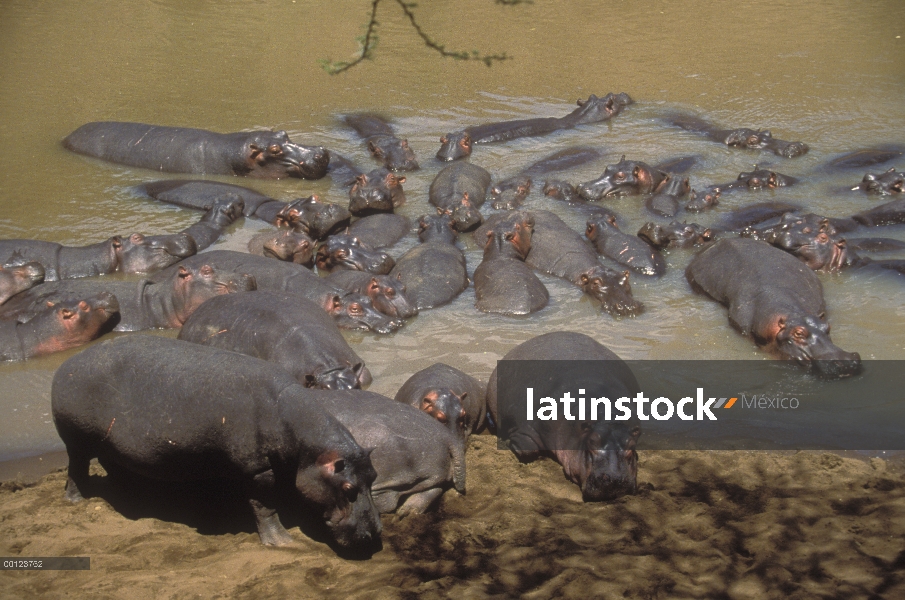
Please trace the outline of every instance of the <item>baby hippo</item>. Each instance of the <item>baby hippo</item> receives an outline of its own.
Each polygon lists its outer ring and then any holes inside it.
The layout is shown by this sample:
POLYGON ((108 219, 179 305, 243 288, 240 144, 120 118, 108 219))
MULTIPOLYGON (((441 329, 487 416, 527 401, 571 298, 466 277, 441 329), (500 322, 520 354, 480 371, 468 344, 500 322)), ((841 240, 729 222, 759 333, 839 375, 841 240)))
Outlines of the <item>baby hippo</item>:
POLYGON ((242 293, 219 296, 202 304, 184 324, 178 339, 241 353, 276 363, 291 374, 305 387, 334 390, 355 389, 371 383, 371 375, 363 362, 343 338, 333 318, 317 304, 297 294, 282 292, 257 291, 252 293, 242 293))
POLYGON ((464 443, 467 436, 483 427, 486 412, 485 389, 474 377, 443 363, 436 363, 412 375, 397 392, 394 400, 414 406, 432 416, 447 427, 464 443))
POLYGON ((340 270, 331 273, 327 280, 332 284, 342 289, 369 297, 377 310, 386 315, 403 319, 409 318, 418 314, 418 309, 408 298, 406 294, 406 288, 399 275, 374 275, 362 271, 340 270))
POLYGON ((362 271, 377 274, 388 274, 395 265, 394 259, 387 253, 374 249, 360 241, 358 237, 346 233, 331 236, 317 249, 316 262, 318 268, 329 272, 335 269, 348 269, 362 271))
POLYGON ((300 264, 309 268, 314 266, 314 241, 306 234, 289 229, 276 229, 262 232, 252 237, 248 243, 248 249, 250 253, 275 259, 300 264))
POLYGON ((312 391, 320 406, 347 428, 357 442, 364 448, 373 448, 369 457, 377 474, 371 489, 374 504, 380 513, 396 512, 399 516, 425 512, 436 499, 449 487, 454 487, 460 494, 465 492, 465 467, 464 452, 452 433, 430 416, 415 408, 374 393, 362 391, 312 391))

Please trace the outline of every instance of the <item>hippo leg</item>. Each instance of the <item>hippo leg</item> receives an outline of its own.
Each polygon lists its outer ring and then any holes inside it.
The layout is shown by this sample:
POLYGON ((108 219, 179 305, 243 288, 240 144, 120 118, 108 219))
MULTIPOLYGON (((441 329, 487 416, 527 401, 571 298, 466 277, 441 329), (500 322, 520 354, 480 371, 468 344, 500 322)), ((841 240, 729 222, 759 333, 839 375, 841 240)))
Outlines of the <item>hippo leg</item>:
POLYGON ((269 471, 255 476, 254 483, 249 499, 256 521, 257 527, 261 542, 265 545, 278 546, 285 546, 293 544, 294 540, 280 521, 276 509, 272 508, 273 504, 272 494, 274 479, 273 472, 269 471))
POLYGON ((372 498, 375 506, 380 514, 391 513, 397 507, 401 493, 392 489, 374 490, 372 488, 372 498))
POLYGON ((90 458, 73 454, 70 450, 69 456, 68 475, 65 491, 65 498, 74 504, 84 499, 82 492, 87 489, 89 478, 89 472, 90 458))
POLYGON ((430 506, 443 492, 442 488, 435 487, 427 490, 409 495, 403 503, 397 510, 396 514, 401 517, 411 514, 421 514, 427 511, 430 506))

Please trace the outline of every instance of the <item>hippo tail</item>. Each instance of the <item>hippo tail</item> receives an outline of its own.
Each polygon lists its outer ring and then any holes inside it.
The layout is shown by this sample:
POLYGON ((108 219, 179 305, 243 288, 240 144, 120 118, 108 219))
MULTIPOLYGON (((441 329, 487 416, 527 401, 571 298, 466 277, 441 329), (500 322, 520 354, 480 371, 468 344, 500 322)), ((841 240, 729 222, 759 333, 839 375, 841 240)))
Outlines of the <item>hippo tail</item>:
POLYGON ((450 457, 452 461, 451 467, 453 484, 457 492, 464 495, 466 492, 466 477, 465 454, 464 444, 456 440, 449 444, 450 457))

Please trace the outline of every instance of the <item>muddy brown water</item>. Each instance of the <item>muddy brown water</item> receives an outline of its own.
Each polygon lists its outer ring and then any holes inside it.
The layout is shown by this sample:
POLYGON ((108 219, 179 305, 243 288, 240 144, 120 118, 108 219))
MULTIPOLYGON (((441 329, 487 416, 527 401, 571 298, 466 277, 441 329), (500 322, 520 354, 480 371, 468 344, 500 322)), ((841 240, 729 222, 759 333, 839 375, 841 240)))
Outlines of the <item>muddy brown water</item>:
MULTIPOLYGON (((9 0, 0 29, 0 238, 35 238, 76 245, 136 231, 152 234, 180 231, 200 214, 135 197, 130 190, 136 184, 172 176, 103 163, 67 152, 59 141, 83 122, 117 120, 232 131, 262 128, 284 129, 298 142, 324 145, 369 170, 375 163, 339 116, 356 111, 376 111, 387 117, 412 146, 423 168, 406 176, 407 204, 399 212, 413 218, 430 210, 426 190, 441 166, 433 157, 442 133, 494 120, 564 115, 589 94, 625 91, 637 102, 613 121, 545 136, 477 147, 471 159, 500 179, 557 150, 579 145, 602 148, 605 158, 559 175, 575 183, 592 179, 621 156, 653 163, 689 153, 701 157, 691 176, 694 187, 728 181, 759 163, 804 180, 788 190, 726 197, 715 212, 689 217, 705 225, 747 202, 786 200, 837 217, 878 205, 878 198, 839 191, 858 182, 864 172, 824 173, 818 167, 842 152, 872 145, 902 142, 905 82, 904 16, 896 3, 747 1, 726 5, 703 2, 536 2, 508 7, 486 0, 426 3, 415 9, 423 27, 450 48, 509 54, 513 59, 493 66, 442 59, 422 45, 395 4, 380 5, 380 41, 375 58, 344 74, 329 77, 317 64, 319 58, 348 59, 371 6, 366 2, 189 2, 125 0, 114 4, 61 1, 50 4, 9 0), (766 153, 732 150, 660 124, 656 118, 669 110, 686 110, 728 127, 769 127, 779 139, 806 141, 812 150, 802 158, 787 160, 766 153)), ((771 359, 728 326, 725 309, 690 292, 682 273, 691 253, 677 250, 667 256, 669 271, 661 280, 632 277, 634 293, 648 309, 637 319, 613 319, 569 283, 541 276, 551 293, 550 306, 529 318, 507 318, 476 312, 471 288, 447 307, 424 312, 395 335, 346 334, 375 377, 371 390, 392 396, 410 374, 440 360, 485 380, 507 350, 540 333, 563 329, 587 333, 627 359, 771 359)), ((868 359, 905 358, 905 305, 901 280, 852 272, 822 276, 835 343, 868 359)), ((55 369, 78 350, 0 367, 0 461, 62 450, 50 418, 50 382, 55 369)), ((283 199, 318 193, 327 201, 347 203, 345 190, 329 181, 260 181, 211 176, 283 199)), ((638 197, 607 201, 633 233, 649 218, 638 197)), ((541 198, 537 184, 525 207, 552 209, 581 232, 587 214, 541 198)), ((263 223, 243 219, 214 247, 240 250, 263 223)), ((480 261, 480 250, 465 237, 470 273, 480 261)), ((415 242, 411 237, 390 250, 397 257, 415 242)), ((902 227, 874 233, 905 240, 902 227)))

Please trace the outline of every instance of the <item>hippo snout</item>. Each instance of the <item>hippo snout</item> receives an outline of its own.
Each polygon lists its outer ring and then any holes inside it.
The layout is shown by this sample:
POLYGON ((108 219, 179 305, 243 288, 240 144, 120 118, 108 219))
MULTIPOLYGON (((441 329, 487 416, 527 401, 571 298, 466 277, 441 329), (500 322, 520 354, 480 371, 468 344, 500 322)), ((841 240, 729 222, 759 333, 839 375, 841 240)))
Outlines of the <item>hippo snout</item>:
POLYGON ((824 358, 813 360, 811 363, 816 374, 827 379, 838 379, 853 376, 860 373, 862 367, 860 354, 856 352, 852 353, 845 352, 840 350, 840 357, 830 359, 824 358))

